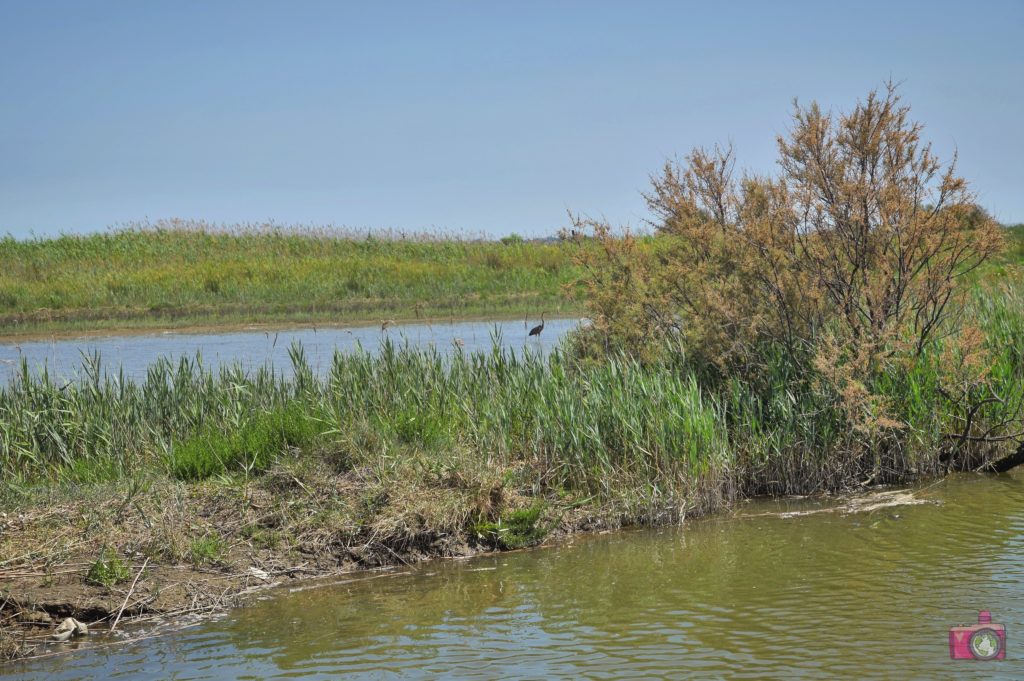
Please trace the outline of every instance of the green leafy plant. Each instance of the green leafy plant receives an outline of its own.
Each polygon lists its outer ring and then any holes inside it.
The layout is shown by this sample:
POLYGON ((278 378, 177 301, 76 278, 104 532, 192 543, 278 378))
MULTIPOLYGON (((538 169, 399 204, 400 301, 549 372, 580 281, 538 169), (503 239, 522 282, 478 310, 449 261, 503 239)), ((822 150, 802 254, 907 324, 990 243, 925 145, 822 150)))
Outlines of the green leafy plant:
POLYGON ((91 565, 87 574, 87 582, 109 588, 130 578, 129 568, 113 550, 104 547, 95 562, 91 565))
POLYGON ((219 534, 211 533, 194 540, 191 544, 189 550, 189 555, 193 563, 199 565, 217 563, 224 557, 227 551, 227 547, 223 539, 219 534))
POLYGON ((503 549, 512 549, 521 548, 539 543, 547 535, 549 530, 538 524, 544 509, 543 505, 537 504, 529 508, 512 511, 502 516, 495 522, 482 521, 475 524, 473 529, 476 536, 483 541, 503 549))

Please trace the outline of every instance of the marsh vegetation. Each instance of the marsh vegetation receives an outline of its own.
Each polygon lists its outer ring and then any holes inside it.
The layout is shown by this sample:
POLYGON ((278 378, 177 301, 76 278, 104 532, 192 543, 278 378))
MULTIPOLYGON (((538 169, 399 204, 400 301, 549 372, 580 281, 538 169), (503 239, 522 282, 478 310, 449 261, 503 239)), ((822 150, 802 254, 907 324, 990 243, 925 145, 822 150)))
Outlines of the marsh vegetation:
POLYGON ((175 220, 131 225, 104 233, 21 240, 0 237, 0 334, 26 334, 94 329, 159 328, 255 323, 342 322, 512 316, 541 309, 566 312, 576 309, 563 290, 578 274, 569 249, 559 242, 528 241, 514 236, 495 241, 456 235, 421 234, 266 224, 221 226, 200 222, 175 220))

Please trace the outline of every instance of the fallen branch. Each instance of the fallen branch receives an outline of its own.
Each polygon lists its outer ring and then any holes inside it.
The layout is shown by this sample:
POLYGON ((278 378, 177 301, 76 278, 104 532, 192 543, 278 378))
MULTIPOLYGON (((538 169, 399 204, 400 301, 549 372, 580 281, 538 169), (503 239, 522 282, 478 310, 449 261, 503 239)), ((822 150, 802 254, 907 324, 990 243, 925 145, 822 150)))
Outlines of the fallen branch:
POLYGON ((768 512, 737 515, 736 518, 770 517, 776 517, 785 519, 825 513, 841 513, 845 514, 864 513, 869 513, 882 509, 891 507, 938 503, 932 500, 920 499, 917 495, 924 491, 912 492, 905 490, 894 490, 875 493, 870 495, 853 497, 848 499, 840 505, 797 511, 768 512))
POLYGON ((142 573, 149 562, 149 558, 147 557, 142 566, 137 573, 127 594, 109 631, 113 633, 120 619, 130 597, 134 591, 136 585, 142 573))
POLYGON ((1006 472, 1017 466, 1024 464, 1024 444, 1022 442, 1015 452, 990 464, 987 469, 999 473, 1006 472))

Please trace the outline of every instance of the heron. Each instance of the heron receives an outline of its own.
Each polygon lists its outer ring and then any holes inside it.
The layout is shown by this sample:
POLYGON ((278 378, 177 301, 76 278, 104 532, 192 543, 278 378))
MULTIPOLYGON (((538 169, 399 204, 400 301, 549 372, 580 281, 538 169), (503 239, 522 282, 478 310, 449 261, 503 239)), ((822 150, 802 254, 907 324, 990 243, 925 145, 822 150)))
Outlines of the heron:
POLYGON ((537 336, 539 337, 545 326, 544 316, 547 312, 542 312, 541 317, 541 323, 533 328, 529 331, 528 336, 537 336))

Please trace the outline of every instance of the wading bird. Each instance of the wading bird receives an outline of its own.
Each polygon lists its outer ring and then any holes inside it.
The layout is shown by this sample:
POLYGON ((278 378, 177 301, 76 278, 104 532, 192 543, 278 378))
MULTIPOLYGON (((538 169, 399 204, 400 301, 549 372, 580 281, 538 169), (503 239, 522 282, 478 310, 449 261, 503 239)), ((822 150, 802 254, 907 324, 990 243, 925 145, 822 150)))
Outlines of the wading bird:
POLYGON ((544 316, 547 312, 542 312, 541 319, 541 323, 530 330, 528 336, 539 336, 543 330, 545 326, 544 316))

